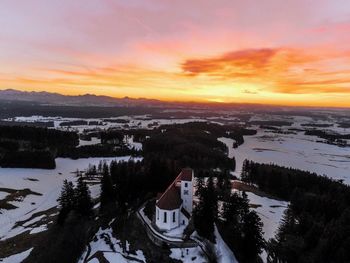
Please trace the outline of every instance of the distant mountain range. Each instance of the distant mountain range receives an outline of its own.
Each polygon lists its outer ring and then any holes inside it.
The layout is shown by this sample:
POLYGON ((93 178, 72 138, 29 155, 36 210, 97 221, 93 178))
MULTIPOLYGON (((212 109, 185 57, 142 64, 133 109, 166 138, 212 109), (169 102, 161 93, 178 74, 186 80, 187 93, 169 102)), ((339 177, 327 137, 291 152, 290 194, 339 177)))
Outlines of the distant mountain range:
MULTIPOLYGON (((272 111, 293 111, 327 110, 327 108, 313 107, 309 108, 305 107, 277 106, 260 104, 238 103, 218 103, 210 102, 206 103, 192 102, 170 102, 153 99, 137 98, 138 99, 128 97, 120 98, 116 98, 108 96, 92 95, 94 94, 74 95, 74 96, 48 92, 23 91, 12 89, 8 89, 4 90, 0 90, 0 103, 5 101, 13 104, 17 102, 28 103, 39 105, 54 106, 73 106, 86 107, 90 106, 107 107, 153 107, 171 109, 213 109, 213 107, 217 110, 221 109, 224 110, 231 109, 236 110, 263 111, 271 112, 272 111)), ((348 112, 350 111, 350 109, 338 108, 332 108, 332 111, 337 110, 348 112)))
POLYGON ((168 103, 157 100, 139 98, 141 99, 134 99, 126 97, 122 98, 115 98, 107 96, 99 96, 91 94, 78 95, 74 96, 63 95, 58 93, 42 92, 36 92, 32 91, 30 92, 11 89, 4 90, 0 90, 0 100, 12 101, 31 102, 46 105, 78 106, 121 106, 125 107, 130 106, 160 106, 168 103))

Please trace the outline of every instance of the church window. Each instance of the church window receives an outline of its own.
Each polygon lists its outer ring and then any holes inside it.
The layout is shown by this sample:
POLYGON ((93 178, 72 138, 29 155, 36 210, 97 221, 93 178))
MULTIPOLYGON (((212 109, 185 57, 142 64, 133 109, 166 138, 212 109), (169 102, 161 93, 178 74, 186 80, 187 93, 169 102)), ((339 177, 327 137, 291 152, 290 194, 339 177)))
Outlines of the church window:
POLYGON ((164 223, 167 223, 167 212, 164 212, 164 223))
POLYGON ((175 219, 176 214, 174 210, 173 215, 173 222, 176 222, 176 217, 175 219))

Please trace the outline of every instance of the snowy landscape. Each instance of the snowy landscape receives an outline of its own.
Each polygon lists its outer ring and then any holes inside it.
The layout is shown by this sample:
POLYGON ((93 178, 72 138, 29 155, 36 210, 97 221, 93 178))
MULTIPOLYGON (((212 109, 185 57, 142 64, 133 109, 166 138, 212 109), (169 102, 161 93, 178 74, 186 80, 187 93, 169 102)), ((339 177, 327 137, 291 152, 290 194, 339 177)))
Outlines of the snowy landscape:
MULTIPOLYGON (((76 181, 77 171, 86 171, 89 165, 97 165, 102 160, 108 163, 112 160, 128 161, 132 156, 119 157, 71 159, 61 158, 56 158, 56 168, 52 170, 11 168, 0 168, 0 201, 5 199, 14 192, 20 193, 6 202, 13 208, 0 210, 0 240, 3 241, 24 234, 31 235, 45 231, 53 224, 57 213, 57 199, 60 193, 63 180, 67 179, 72 181, 76 181)), ((302 124, 313 122, 313 118, 289 117, 288 121, 294 122, 291 126, 282 126, 278 128, 283 131, 296 130, 292 132, 278 133, 253 124, 251 128, 257 130, 257 135, 244 136, 244 143, 238 147, 233 147, 235 140, 227 137, 217 138, 226 145, 228 150, 227 154, 230 158, 234 157, 236 161, 236 168, 231 174, 240 178, 243 161, 247 159, 261 163, 272 163, 284 166, 305 170, 350 183, 350 147, 340 147, 336 145, 328 144, 316 137, 304 135, 302 124)), ((236 117, 221 117, 224 121, 216 119, 194 117, 182 119, 152 119, 148 115, 130 117, 129 116, 119 117, 120 123, 110 122, 106 119, 84 119, 84 121, 98 123, 97 125, 65 126, 61 123, 83 120, 74 118, 50 117, 35 116, 4 119, 4 121, 33 123, 38 122, 54 122, 54 129, 77 131, 80 135, 88 131, 97 131, 109 129, 150 129, 168 124, 180 124, 194 122, 212 122, 222 125, 236 122, 236 117)), ((107 262, 144 262, 145 258, 142 251, 128 252, 127 245, 125 250, 120 246, 120 241, 111 234, 111 230, 107 228, 99 230, 80 259, 80 263, 91 262, 98 262, 100 252, 107 262)), ((248 198, 253 209, 257 212, 263 223, 264 238, 268 240, 275 235, 284 212, 288 205, 288 202, 273 199, 248 192, 248 198)), ((177 259, 183 262, 203 262, 198 248, 191 248, 187 250, 172 248, 170 258, 177 259)), ((0 259, 5 263, 17 263, 28 256, 32 248, 26 249, 8 257, 0 259)), ((133 136, 127 138, 125 142, 130 149, 142 150, 142 143, 134 141, 133 136)), ((79 146, 96 145, 101 143, 101 139, 93 136, 90 140, 79 139, 79 146)), ((100 187, 97 183, 89 186, 93 199, 100 195, 100 187)), ((334 127, 327 127, 328 131, 344 134, 350 133, 350 128, 339 128, 334 127)), ((266 116, 253 115, 251 121, 265 120, 266 116)), ((233 262, 226 259, 218 262, 233 262)))
POLYGON ((36 1, 2 0, 0 7, 0 263, 350 263, 350 1, 340 0, 259 0, 242 1, 238 0, 163 1, 159 0, 84 0, 36 1))

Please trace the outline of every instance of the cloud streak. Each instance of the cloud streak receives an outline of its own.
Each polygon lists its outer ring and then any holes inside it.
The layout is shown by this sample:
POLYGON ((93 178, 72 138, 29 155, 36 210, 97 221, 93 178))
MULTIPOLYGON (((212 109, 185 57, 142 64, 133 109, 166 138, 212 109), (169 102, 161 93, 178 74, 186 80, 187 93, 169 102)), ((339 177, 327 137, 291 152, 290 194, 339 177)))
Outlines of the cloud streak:
POLYGON ((264 48, 260 49, 247 49, 231 52, 215 57, 195 59, 190 59, 183 62, 181 66, 184 73, 195 78, 202 75, 220 79, 224 82, 251 83, 265 83, 268 90, 280 93, 297 93, 301 94, 320 93, 350 93, 350 62, 348 54, 312 49, 314 50, 308 50, 288 48, 264 48), (338 65, 342 65, 345 69, 341 71, 334 71, 332 64, 335 60, 338 65))

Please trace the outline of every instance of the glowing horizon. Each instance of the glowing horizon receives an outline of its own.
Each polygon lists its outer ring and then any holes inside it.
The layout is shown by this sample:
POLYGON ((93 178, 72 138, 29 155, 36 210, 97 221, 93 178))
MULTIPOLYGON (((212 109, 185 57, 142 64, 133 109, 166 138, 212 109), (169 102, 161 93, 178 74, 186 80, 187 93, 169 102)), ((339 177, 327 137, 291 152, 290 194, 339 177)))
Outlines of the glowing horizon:
POLYGON ((0 89, 15 89, 27 91, 45 91, 71 95, 80 95, 88 93, 107 96, 156 99, 167 101, 246 103, 299 106, 350 107, 350 19, 350 2, 345 0, 289 1, 270 0, 266 1, 203 0, 187 1, 154 0, 52 1, 29 0, 24 2, 5 0, 0 5, 0 21, 2 25, 0 32, 0 89))

